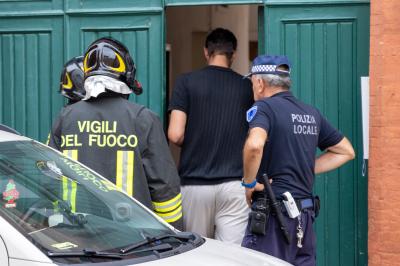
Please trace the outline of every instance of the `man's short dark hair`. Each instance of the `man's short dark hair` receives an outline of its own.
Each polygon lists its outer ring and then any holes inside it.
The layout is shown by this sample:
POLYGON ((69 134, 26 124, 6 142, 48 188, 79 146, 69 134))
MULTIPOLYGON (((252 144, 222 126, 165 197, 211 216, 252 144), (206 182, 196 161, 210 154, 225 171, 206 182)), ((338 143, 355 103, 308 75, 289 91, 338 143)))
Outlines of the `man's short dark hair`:
POLYGON ((237 40, 234 34, 230 31, 226 29, 222 28, 217 28, 210 32, 206 38, 205 47, 208 51, 209 56, 218 55, 225 55, 230 59, 231 59, 233 54, 236 50, 237 46, 237 40))

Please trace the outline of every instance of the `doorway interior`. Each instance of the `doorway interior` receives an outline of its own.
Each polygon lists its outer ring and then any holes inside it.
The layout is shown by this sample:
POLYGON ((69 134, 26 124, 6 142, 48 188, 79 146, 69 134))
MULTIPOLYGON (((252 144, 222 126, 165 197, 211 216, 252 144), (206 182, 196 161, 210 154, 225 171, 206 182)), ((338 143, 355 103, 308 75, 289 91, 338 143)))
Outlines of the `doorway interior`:
MULTIPOLYGON (((249 70, 251 62, 256 56, 258 51, 258 5, 205 5, 203 6, 193 6, 171 7, 166 7, 166 69, 167 107, 172 93, 174 84, 176 79, 180 74, 189 72, 206 66, 206 61, 204 57, 203 50, 204 45, 207 34, 212 30, 218 27, 226 28, 234 33, 238 41, 237 51, 235 60, 231 68, 244 76, 249 70)), ((179 148, 171 144, 171 150, 177 164, 179 160, 179 148)))

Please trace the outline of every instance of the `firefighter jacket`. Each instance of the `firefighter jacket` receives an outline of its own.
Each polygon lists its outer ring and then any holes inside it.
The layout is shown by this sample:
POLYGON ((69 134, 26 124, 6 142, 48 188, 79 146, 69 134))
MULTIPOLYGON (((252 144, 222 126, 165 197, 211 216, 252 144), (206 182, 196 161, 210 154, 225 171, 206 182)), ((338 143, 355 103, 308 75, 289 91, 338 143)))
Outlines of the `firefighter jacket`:
POLYGON ((61 112, 58 118, 54 123, 49 141, 50 146, 79 161, 105 177, 126 193, 135 198, 158 214, 163 219, 180 230, 182 226, 182 212, 180 186, 180 180, 166 140, 164 132, 158 116, 145 107, 128 101, 119 94, 108 93, 99 98, 82 101, 65 107, 61 112))

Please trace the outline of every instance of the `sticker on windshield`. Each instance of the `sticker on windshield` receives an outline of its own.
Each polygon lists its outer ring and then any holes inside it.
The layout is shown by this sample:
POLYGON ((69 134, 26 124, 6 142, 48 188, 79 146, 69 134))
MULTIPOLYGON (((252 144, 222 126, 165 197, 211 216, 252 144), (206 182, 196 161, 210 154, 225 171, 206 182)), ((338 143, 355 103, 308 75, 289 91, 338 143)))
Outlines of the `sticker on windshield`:
POLYGON ((70 242, 62 242, 64 243, 59 243, 51 245, 51 246, 60 250, 62 250, 74 248, 78 247, 79 246, 70 242))
POLYGON ((47 176, 54 178, 60 179, 63 174, 61 170, 56 164, 54 161, 45 161, 39 160, 41 161, 37 161, 36 164, 37 168, 44 174, 47 176))
POLYGON ((17 189, 13 179, 9 179, 9 181, 6 186, 6 190, 2 193, 3 197, 3 199, 7 201, 8 202, 4 204, 5 208, 15 208, 16 206, 16 202, 15 202, 19 197, 19 193, 17 189))
POLYGON ((105 192, 111 191, 107 188, 111 185, 105 185, 102 179, 97 177, 89 171, 77 163, 75 163, 67 158, 63 158, 64 163, 79 176, 83 177, 83 180, 88 180, 94 184, 97 188, 105 192))

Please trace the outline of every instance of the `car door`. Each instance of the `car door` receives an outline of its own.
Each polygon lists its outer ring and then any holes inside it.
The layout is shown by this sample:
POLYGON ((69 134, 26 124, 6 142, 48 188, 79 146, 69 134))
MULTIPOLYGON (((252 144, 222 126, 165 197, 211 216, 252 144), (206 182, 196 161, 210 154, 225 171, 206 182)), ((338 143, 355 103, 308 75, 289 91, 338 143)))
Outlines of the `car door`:
POLYGON ((9 265, 9 258, 6 246, 0 234, 0 265, 7 266, 9 265))

